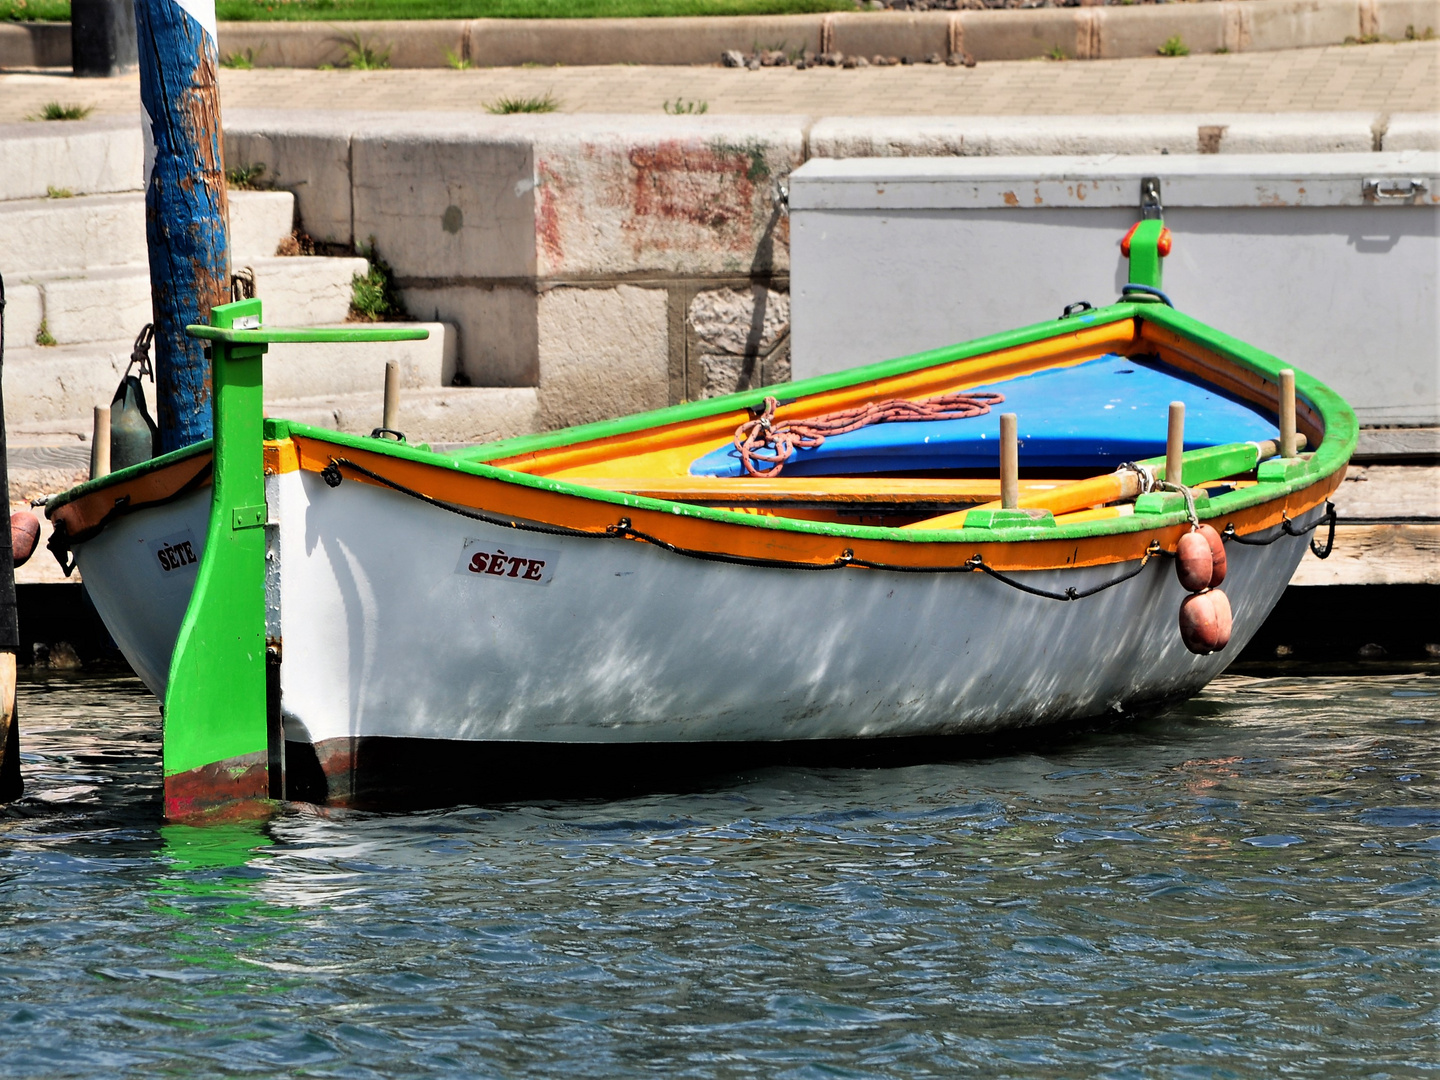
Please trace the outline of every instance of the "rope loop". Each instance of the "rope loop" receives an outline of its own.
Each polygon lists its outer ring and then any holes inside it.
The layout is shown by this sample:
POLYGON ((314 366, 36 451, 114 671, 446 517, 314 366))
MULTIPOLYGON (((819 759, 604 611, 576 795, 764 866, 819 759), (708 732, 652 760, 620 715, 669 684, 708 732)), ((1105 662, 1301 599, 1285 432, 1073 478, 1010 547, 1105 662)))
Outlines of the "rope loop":
POLYGON ((338 461, 332 458, 325 468, 321 470, 321 477, 328 487, 335 488, 339 486, 343 480, 343 475, 340 469, 338 461))
POLYGON ((1191 531, 1199 529, 1199 521, 1195 506, 1193 490, 1185 485, 1163 481, 1153 480, 1152 485, 1154 490, 1173 491, 1183 495, 1186 506, 1186 514, 1191 526, 1191 531))
POLYGON ((775 397, 766 396, 762 412, 737 427, 733 439, 747 476, 776 477, 797 450, 819 448, 827 438, 847 433, 873 424, 899 422, 933 421, 971 418, 987 414, 993 405, 1004 403, 1004 394, 964 391, 919 400, 895 399, 870 403, 808 419, 776 422, 774 414, 780 403, 775 397))
POLYGON ((1328 524, 1327 539, 1322 548, 1312 537, 1309 547, 1318 559, 1328 559, 1333 547, 1338 516, 1333 502, 1327 500, 1325 513, 1308 526, 1296 527, 1292 519, 1283 512, 1279 533, 1264 539, 1240 536, 1232 522, 1228 523, 1221 532, 1222 539, 1248 546, 1268 546, 1278 541, 1282 535, 1301 537, 1313 532, 1322 525, 1328 524))

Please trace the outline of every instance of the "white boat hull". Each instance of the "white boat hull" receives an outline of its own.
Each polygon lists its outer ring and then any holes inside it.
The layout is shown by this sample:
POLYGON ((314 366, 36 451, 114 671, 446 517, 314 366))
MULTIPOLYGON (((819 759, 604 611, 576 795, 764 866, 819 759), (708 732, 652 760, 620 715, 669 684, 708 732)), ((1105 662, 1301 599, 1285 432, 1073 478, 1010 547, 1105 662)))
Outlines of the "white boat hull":
MULTIPOLYGON (((1204 657, 1187 652, 1176 629, 1182 591, 1169 560, 1157 559, 1134 578, 1087 599, 1065 603, 1028 595, 979 573, 904 573, 853 568, 809 571, 701 561, 632 540, 548 535, 483 524, 375 486, 349 481, 332 490, 314 472, 294 471, 270 478, 270 634, 281 646, 281 704, 287 744, 353 748, 360 739, 393 739, 472 744, 591 745, 765 743, 955 735, 1049 725, 1133 712, 1194 694, 1236 657, 1276 603, 1305 550, 1306 538, 1283 535, 1271 546, 1230 545, 1226 589, 1234 609, 1234 636, 1227 650, 1204 657), (503 550, 506 560, 499 575, 472 569, 488 563, 503 550)), ((163 695, 169 659, 195 574, 193 564, 162 567, 156 551, 187 536, 197 557, 203 548, 210 493, 202 489, 176 502, 122 517, 76 550, 93 601, 129 662, 157 695, 163 695)), ((1014 574, 1029 585, 1055 590, 1093 586, 1134 566, 1119 565, 1014 574)))

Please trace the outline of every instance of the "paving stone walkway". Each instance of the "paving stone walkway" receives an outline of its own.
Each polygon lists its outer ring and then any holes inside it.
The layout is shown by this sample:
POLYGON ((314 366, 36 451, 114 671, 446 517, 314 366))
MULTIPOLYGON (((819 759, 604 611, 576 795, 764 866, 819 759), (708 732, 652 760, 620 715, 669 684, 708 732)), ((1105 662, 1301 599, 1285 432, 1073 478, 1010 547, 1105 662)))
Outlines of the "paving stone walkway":
MULTIPOLYGON (((475 111, 500 96, 555 95, 565 113, 658 113, 677 98, 706 103, 711 114, 896 115, 1048 115, 1335 111, 1424 112, 1440 110, 1440 41, 1131 60, 990 62, 969 69, 940 66, 741 70, 716 67, 630 66, 479 69, 475 70, 419 69, 367 72, 280 69, 221 72, 221 94, 225 108, 342 109, 475 111)), ((135 77, 101 80, 36 73, 0 74, 0 122, 20 120, 52 101, 92 105, 97 114, 136 112, 139 82, 135 77)))

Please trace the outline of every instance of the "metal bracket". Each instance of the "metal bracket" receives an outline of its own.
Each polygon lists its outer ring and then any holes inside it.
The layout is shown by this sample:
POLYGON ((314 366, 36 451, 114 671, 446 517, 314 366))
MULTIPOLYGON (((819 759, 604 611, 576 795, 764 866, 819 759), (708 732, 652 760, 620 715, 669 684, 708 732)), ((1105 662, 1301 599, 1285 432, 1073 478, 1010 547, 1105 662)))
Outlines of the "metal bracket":
POLYGON ((790 212, 789 191, 789 184, 788 179, 777 179, 774 184, 773 195, 774 201, 781 215, 788 217, 790 212))
POLYGON ((1392 200, 1397 201, 1410 201, 1427 194, 1428 186, 1423 178, 1367 178, 1362 181, 1362 194, 1365 199, 1372 202, 1392 200))
POLYGON ((1142 220, 1158 220, 1163 219, 1163 207, 1161 197, 1161 180, 1157 177, 1143 177, 1140 182, 1140 212, 1142 220))
POLYGON ((233 508, 232 521, 233 530, 239 530, 264 526, 268 520, 268 512, 266 504, 262 504, 237 507, 233 508))

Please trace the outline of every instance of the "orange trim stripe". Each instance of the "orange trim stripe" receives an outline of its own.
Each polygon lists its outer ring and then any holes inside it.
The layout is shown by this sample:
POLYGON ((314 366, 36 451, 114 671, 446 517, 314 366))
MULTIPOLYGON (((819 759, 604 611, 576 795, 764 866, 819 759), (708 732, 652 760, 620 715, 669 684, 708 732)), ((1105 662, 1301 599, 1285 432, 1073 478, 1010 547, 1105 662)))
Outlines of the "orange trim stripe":
MULTIPOLYGON (((915 568, 956 566, 978 553, 995 569, 1013 571, 1101 565, 1139 559, 1153 539, 1171 551, 1188 525, 1078 539, 976 542, 875 540, 817 535, 693 517, 661 510, 624 507, 571 494, 546 491, 453 470, 333 445, 309 437, 295 437, 301 469, 319 473, 336 457, 345 457, 397 483, 435 499, 508 517, 600 534, 626 517, 634 528, 683 549, 758 559, 824 565, 833 563, 848 549, 856 559, 915 568)), ((1228 518, 1242 535, 1278 525, 1285 515, 1293 518, 1326 500, 1341 480, 1337 473, 1299 492, 1238 512, 1228 518)), ((383 486, 353 473, 346 480, 383 486)))

